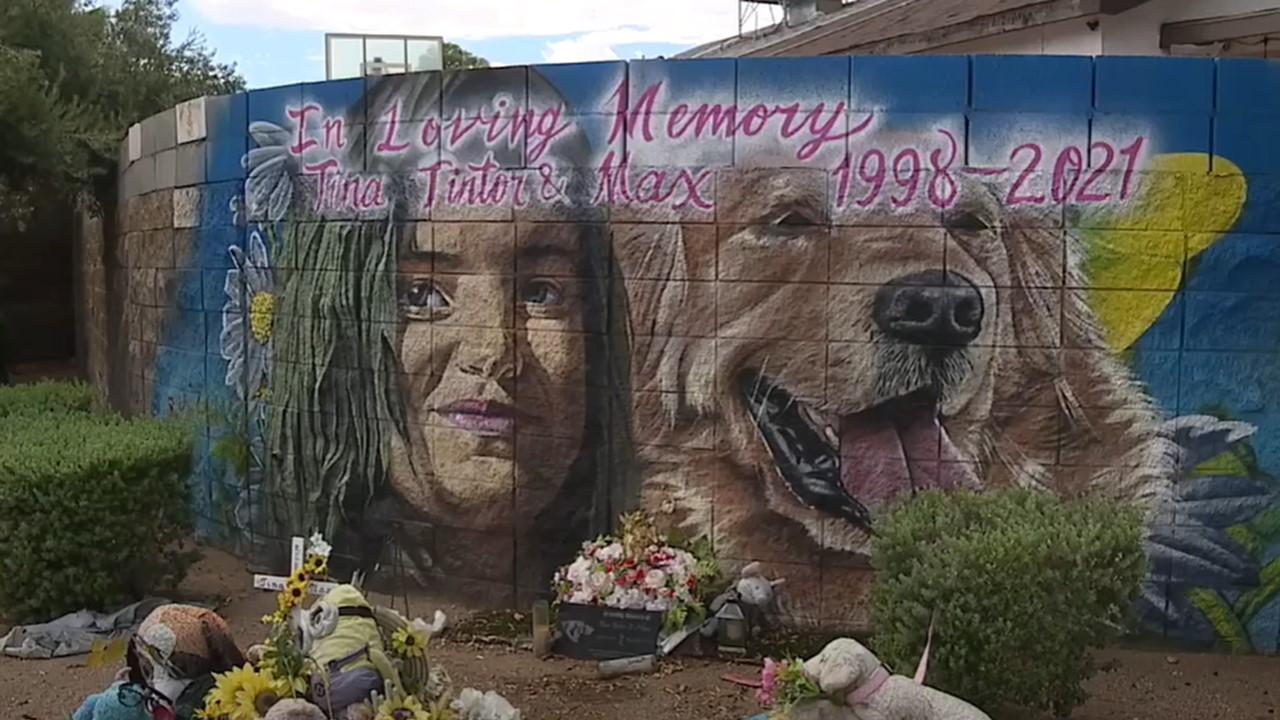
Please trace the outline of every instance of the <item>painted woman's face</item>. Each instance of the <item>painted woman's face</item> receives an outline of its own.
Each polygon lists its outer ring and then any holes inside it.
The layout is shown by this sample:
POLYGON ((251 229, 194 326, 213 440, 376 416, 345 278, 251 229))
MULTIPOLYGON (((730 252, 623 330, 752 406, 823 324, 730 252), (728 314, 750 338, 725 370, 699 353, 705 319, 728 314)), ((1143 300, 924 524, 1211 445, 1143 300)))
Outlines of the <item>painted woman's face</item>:
POLYGON ((417 242, 401 256, 398 286, 401 326, 399 355, 408 426, 407 443, 394 433, 391 482, 400 497, 435 524, 474 530, 531 525, 533 518, 553 499, 582 447, 585 419, 585 359, 583 283, 578 278, 582 239, 572 226, 543 225, 517 226, 511 223, 436 224, 419 226, 417 242))

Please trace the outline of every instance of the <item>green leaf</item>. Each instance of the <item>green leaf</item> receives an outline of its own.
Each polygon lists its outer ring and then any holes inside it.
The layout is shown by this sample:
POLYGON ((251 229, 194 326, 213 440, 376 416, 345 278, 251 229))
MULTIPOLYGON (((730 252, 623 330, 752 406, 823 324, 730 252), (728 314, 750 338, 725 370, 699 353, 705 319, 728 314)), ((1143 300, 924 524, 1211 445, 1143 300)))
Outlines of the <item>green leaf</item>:
POLYGON ((1233 652, 1248 653, 1253 651, 1249 635, 1236 613, 1217 591, 1204 588, 1197 588, 1186 592, 1187 599, 1204 614, 1213 627, 1219 639, 1226 643, 1233 652))
POLYGON ((1260 574, 1260 582, 1258 586, 1243 593, 1235 604, 1236 613, 1242 624, 1247 624, 1280 593, 1280 557, 1272 560, 1264 566, 1260 574))

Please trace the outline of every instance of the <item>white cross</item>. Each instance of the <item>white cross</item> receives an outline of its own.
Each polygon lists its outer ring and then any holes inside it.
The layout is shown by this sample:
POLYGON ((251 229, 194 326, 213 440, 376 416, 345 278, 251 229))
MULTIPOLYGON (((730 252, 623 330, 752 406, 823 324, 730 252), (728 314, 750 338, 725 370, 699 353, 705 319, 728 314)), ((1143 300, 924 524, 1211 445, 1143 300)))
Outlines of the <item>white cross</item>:
MULTIPOLYGON (((277 591, 284 590, 290 577, 259 574, 253 574, 253 585, 256 589, 277 591)), ((303 567, 306 542, 305 538, 296 535, 291 541, 291 575, 303 567)), ((337 587, 337 583, 312 580, 307 587, 310 595, 320 596, 337 587)))

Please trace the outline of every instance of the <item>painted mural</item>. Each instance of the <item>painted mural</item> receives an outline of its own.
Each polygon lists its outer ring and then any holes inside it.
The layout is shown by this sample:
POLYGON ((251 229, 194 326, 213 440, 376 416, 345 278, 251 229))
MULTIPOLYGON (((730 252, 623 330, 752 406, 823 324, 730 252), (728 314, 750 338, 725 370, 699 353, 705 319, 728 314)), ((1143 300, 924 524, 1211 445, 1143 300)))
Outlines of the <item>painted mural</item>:
POLYGON ((853 625, 866 618, 869 528, 878 511, 925 488, 1033 487, 1062 496, 1097 495, 1142 505, 1149 519, 1150 576, 1138 611, 1150 631, 1192 643, 1272 652, 1280 639, 1280 507, 1270 472, 1280 463, 1277 293, 1279 144, 1268 130, 1280 116, 1280 69, 1260 61, 1021 57, 837 58, 665 61, 506 68, 290 86, 224 99, 210 122, 210 161, 201 195, 197 271, 183 292, 203 297, 202 312, 175 311, 157 361, 156 408, 195 402, 213 408, 197 481, 206 532, 270 562, 286 551, 285 537, 319 530, 336 540, 338 570, 393 575, 476 602, 520 603, 545 590, 550 573, 621 511, 641 506, 687 535, 708 535, 727 564, 759 560, 787 581, 787 610, 797 621, 853 625))

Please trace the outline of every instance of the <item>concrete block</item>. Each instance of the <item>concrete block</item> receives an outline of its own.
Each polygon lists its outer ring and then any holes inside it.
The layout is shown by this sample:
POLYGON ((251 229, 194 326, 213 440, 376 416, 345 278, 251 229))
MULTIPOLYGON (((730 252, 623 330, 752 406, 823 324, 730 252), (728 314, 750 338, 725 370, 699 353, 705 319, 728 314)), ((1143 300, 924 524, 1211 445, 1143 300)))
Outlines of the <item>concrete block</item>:
POLYGON ((117 174, 123 174, 129 166, 131 162, 129 155, 129 141, 127 136, 118 144, 117 161, 118 165, 117 170, 117 174))
POLYGON ((176 146, 176 112, 172 108, 146 119, 142 123, 142 155, 150 155, 176 146))
POLYGON ((176 159, 177 152, 174 147, 157 153, 155 157, 155 189, 166 189, 174 187, 175 183, 176 159))
POLYGON ((205 182, 206 168, 206 143, 202 141, 183 145, 179 145, 176 149, 176 160, 175 187, 181 187, 199 185, 205 182))
POLYGON ((127 154, 129 162, 133 162, 139 159, 142 155, 142 128, 141 124, 135 124, 129 128, 126 141, 127 147, 127 154))
POLYGON ((131 187, 130 198, 152 192, 156 189, 155 164, 155 156, 144 156, 131 165, 131 169, 136 168, 135 184, 131 187))
POLYGON ((177 228, 191 228, 199 225, 200 213, 200 189, 197 187, 177 188, 173 193, 172 208, 172 227, 177 228))
POLYGON ((206 110, 204 96, 177 105, 175 109, 176 115, 176 140, 179 145, 204 139, 207 135, 206 110))

